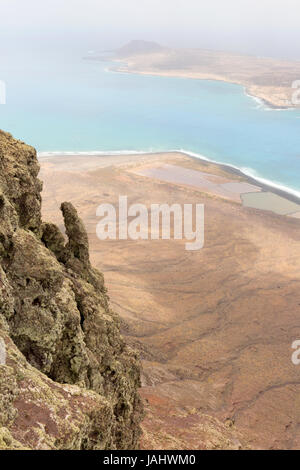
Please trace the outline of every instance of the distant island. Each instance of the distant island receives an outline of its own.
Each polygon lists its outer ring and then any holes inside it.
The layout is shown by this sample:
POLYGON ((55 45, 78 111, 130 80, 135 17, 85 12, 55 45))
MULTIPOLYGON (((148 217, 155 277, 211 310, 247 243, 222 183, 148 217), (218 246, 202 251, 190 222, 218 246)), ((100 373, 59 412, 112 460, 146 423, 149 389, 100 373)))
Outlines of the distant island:
POLYGON ((132 40, 124 46, 117 50, 116 52, 119 57, 123 56, 126 57, 131 56, 129 55, 146 54, 157 53, 161 52, 165 50, 165 48, 159 44, 155 42, 146 41, 142 40, 132 40))
MULTIPOLYGON (((290 61, 264 57, 259 57, 212 50, 187 48, 169 48, 161 46, 157 43, 140 40, 135 40, 112 52, 110 58, 119 63, 114 70, 121 72, 158 75, 163 76, 224 81, 241 85, 245 88, 246 93, 261 100, 270 107, 280 109, 285 109, 293 106, 291 102, 293 92, 292 83, 300 78, 300 61, 290 61)), ((99 55, 90 58, 102 59, 99 55)))

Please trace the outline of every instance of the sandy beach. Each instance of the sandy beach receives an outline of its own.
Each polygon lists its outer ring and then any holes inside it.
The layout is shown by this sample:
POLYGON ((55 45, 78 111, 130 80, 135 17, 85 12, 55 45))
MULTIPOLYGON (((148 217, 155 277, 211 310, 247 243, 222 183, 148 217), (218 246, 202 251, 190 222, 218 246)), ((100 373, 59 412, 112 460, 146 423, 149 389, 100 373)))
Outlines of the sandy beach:
POLYGON ((88 230, 92 263, 104 272, 112 306, 122 317, 122 330, 128 341, 141 352, 143 367, 143 386, 141 391, 147 412, 143 425, 142 447, 147 449, 260 448, 300 448, 298 400, 300 391, 299 370, 291 361, 291 343, 300 336, 299 318, 300 290, 299 275, 300 219, 244 206, 232 189, 249 189, 249 185, 256 186, 250 194, 260 194, 261 188, 241 175, 222 167, 177 153, 151 155, 85 156, 47 156, 40 158, 42 178, 44 182, 43 201, 43 218, 62 225, 58 202, 68 199, 75 205, 88 230), (96 207, 103 202, 117 204, 119 195, 128 195, 129 203, 203 203, 205 207, 205 247, 200 251, 186 252, 183 240, 114 240, 100 241, 96 235, 96 207), (175 181, 166 181, 165 172, 171 167, 175 181), (220 185, 229 185, 231 195, 220 193, 220 185), (186 178, 184 182, 178 180, 180 174, 186 178))

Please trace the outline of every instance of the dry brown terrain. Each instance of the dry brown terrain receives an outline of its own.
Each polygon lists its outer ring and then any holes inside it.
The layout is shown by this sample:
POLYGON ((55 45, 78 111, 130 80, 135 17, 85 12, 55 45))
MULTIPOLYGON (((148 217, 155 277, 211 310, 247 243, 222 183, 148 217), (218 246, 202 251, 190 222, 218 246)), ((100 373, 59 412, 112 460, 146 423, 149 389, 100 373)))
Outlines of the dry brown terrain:
POLYGON ((142 395, 146 402, 147 413, 143 426, 142 448, 151 449, 168 448, 172 449, 235 448, 300 448, 300 366, 293 365, 291 343, 300 336, 300 220, 244 207, 239 203, 191 187, 159 181, 136 173, 148 167, 168 163, 215 174, 227 181, 242 180, 219 167, 178 154, 120 157, 51 157, 42 159, 41 178, 44 182, 43 201, 43 218, 61 224, 58 202, 68 200, 75 205, 89 232, 92 263, 103 271, 113 306, 124 320, 123 331, 129 341, 141 350, 144 368, 142 395), (119 195, 127 195, 130 203, 205 203, 205 246, 201 251, 185 252, 184 241, 99 241, 94 233, 99 219, 95 215, 97 206, 103 202, 117 204, 119 195))
POLYGON ((196 49, 173 49, 163 48, 157 50, 134 54, 133 49, 128 48, 127 55, 123 52, 116 55, 116 60, 125 63, 114 69, 123 72, 160 75, 167 76, 219 80, 243 85, 251 96, 260 98, 271 107, 280 108, 287 108, 292 106, 291 101, 294 90, 292 86, 293 81, 300 80, 300 62, 274 59, 270 58, 241 55, 219 51, 196 49))

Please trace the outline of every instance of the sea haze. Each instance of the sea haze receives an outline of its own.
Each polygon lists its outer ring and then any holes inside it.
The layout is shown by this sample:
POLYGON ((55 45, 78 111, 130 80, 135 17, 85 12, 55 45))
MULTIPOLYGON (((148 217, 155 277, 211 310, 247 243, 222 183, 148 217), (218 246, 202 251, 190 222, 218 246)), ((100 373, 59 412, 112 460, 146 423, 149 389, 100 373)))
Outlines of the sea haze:
POLYGON ((7 55, 1 58, 0 79, 6 81, 7 93, 7 105, 0 105, 0 128, 10 132, 16 137, 36 147, 39 152, 79 152, 162 151, 179 149, 239 168, 251 175, 272 182, 300 195, 300 110, 270 110, 247 95, 241 86, 219 82, 115 73, 108 70, 115 64, 83 60, 79 54, 65 55, 61 54, 20 55, 16 61, 7 55))

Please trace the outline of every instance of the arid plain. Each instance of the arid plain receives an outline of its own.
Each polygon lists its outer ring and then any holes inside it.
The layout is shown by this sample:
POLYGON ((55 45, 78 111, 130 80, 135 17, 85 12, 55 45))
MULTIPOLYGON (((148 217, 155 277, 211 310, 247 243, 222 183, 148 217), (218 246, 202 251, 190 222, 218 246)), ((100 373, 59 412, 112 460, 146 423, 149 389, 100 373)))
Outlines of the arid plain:
POLYGON ((104 273, 112 307, 121 315, 123 332, 128 342, 141 351, 143 372, 141 393, 147 406, 143 427, 142 448, 150 449, 277 448, 300 448, 300 367, 292 363, 292 342, 300 337, 300 219, 242 206, 239 200, 218 194, 209 187, 174 183, 143 175, 149 170, 168 164, 209 174, 209 181, 248 182, 240 175, 234 174, 221 167, 177 153, 168 154, 119 156, 42 156, 40 178, 44 181, 43 200, 43 218, 63 226, 58 204, 66 199, 75 205, 88 230, 92 263, 104 273), (199 251, 185 251, 185 240, 112 240, 100 241, 96 235, 96 208, 103 202, 117 205, 119 195, 127 195, 130 204, 139 202, 149 206, 153 203, 203 203, 205 207, 205 246, 199 251))

